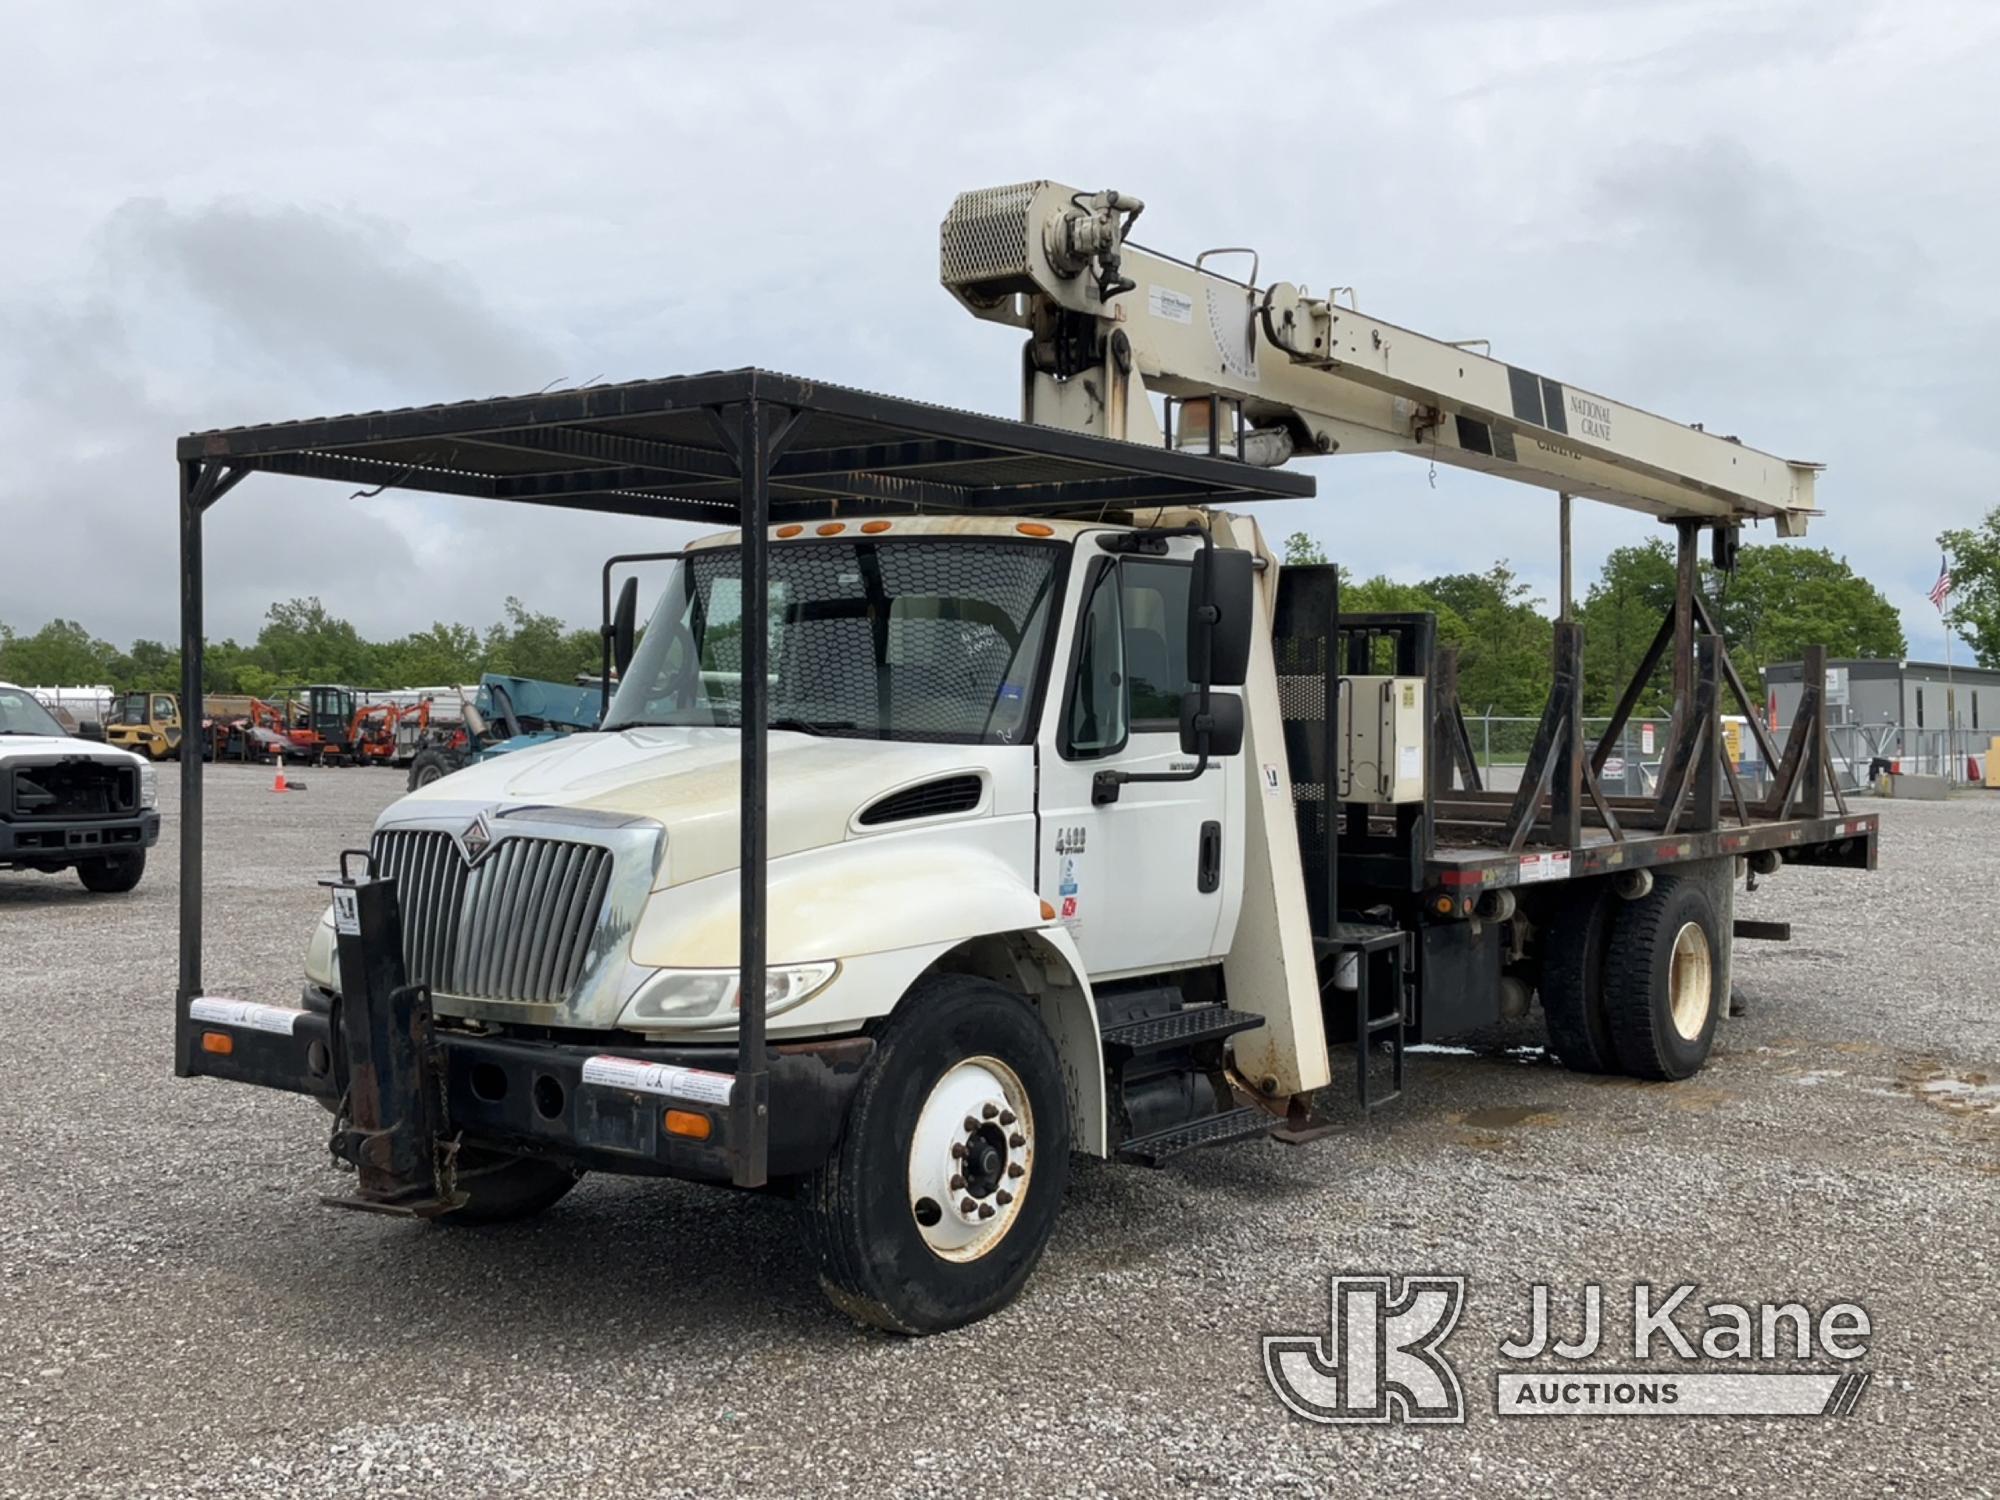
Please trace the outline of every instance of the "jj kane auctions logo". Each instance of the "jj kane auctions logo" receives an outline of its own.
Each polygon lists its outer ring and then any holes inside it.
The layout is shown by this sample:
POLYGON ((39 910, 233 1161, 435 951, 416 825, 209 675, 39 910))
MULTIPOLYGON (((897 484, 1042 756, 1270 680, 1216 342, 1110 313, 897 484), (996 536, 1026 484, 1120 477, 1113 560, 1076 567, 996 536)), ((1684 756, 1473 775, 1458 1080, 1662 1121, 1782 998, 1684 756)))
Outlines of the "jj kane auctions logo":
MULTIPOLYGON (((1545 1283, 1531 1287, 1524 1331, 1499 1343, 1503 1364, 1494 1374, 1495 1410, 1501 1416, 1734 1415, 1848 1416, 1872 1377, 1848 1367, 1865 1356, 1872 1327, 1866 1310, 1852 1302, 1833 1303, 1816 1313, 1804 1303, 1697 1302, 1694 1283, 1661 1288, 1642 1282, 1630 1288, 1629 1355, 1645 1368, 1609 1369, 1581 1362, 1624 1352, 1618 1341, 1607 1342, 1605 1289, 1588 1282, 1574 1298, 1575 1324, 1559 1330, 1553 1290, 1545 1283), (1771 1369, 1776 1362, 1836 1361, 1832 1370, 1771 1369)), ((1442 1347, 1458 1326, 1466 1299, 1466 1277, 1429 1274, 1394 1279, 1382 1273, 1332 1276, 1328 1333, 1267 1334, 1262 1341, 1265 1376, 1281 1403, 1313 1423, 1464 1423, 1466 1411, 1459 1369, 1442 1347)))

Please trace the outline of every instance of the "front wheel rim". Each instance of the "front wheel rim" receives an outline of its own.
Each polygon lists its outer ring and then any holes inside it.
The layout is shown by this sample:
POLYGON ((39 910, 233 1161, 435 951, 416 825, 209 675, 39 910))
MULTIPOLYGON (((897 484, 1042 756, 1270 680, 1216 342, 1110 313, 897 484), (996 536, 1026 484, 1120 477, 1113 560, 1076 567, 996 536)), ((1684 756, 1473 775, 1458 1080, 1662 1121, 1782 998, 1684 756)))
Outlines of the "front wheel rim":
POLYGON ((935 1082, 919 1113, 909 1155, 907 1185, 912 1217, 928 1249, 942 1259, 961 1263, 976 1260, 993 1251, 1020 1216, 1032 1178, 1035 1137, 1033 1114, 1021 1078, 1007 1064, 992 1056, 976 1056, 953 1065, 935 1082))
POLYGON ((1668 986, 1672 1024, 1680 1037, 1687 1042, 1698 1041, 1707 1023, 1713 999, 1713 958, 1707 934, 1697 922, 1687 922, 1676 935, 1670 961, 1668 986))

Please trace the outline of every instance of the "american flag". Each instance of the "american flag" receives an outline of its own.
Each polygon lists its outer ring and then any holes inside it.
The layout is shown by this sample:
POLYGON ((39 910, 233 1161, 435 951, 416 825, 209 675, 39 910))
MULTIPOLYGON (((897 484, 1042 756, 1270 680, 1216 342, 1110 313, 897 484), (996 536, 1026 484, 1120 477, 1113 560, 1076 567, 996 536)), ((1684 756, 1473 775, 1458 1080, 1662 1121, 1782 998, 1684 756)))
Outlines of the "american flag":
POLYGON ((1940 575, 1927 596, 1941 614, 1953 585, 1953 581, 1947 558, 1941 556, 1940 575))

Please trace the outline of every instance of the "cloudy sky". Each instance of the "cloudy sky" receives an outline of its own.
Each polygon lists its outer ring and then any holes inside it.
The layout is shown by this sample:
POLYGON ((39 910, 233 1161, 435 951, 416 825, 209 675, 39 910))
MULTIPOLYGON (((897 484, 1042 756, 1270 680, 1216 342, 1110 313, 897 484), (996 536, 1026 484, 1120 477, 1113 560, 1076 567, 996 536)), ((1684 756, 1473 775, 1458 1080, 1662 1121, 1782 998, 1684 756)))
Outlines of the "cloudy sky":
MULTIPOLYGON (((936 225, 956 190, 1045 176, 1144 196, 1143 241, 1185 255, 1216 244, 1254 244, 1268 277, 1358 288, 1363 309, 1447 339, 1488 338, 1500 357, 1788 456, 1826 462, 1814 539, 1844 553, 1902 608, 1915 654, 1937 654, 1935 534, 2000 504, 2000 279, 2000 8, 1987 0, 1311 3, 714 6, 626 3, 287 6, 158 2, 14 9, 0 135, 9 228, 0 243, 0 619, 23 631, 61 614, 119 642, 176 631, 172 438, 189 429, 753 364, 1004 414, 1014 411, 1018 335, 968 318, 936 284, 936 225)), ((375 499, 260 475, 227 498, 209 522, 211 634, 252 636, 269 600, 314 592, 372 636, 498 616, 502 597, 594 624, 597 562, 609 551, 671 543, 677 529, 424 497, 375 499)), ((1350 568, 1411 579, 1507 559, 1545 594, 1553 592, 1555 501, 1542 492, 1391 456, 1320 462, 1320 498, 1265 516, 1273 531, 1311 530, 1350 568)), ((1652 534, 1644 518, 1586 505, 1577 531, 1586 579, 1606 548, 1652 534)))

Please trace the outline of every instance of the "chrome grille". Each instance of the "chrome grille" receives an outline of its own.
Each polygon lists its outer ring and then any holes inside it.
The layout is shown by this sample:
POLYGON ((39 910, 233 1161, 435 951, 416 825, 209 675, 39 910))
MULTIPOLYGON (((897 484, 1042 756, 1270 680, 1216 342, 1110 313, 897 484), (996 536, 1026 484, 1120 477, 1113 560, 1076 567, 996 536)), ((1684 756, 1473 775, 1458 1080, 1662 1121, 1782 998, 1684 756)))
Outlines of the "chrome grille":
POLYGON ((390 829, 376 833, 371 849, 377 876, 396 879, 403 924, 405 966, 411 981, 427 983, 435 993, 469 999, 552 1004, 566 1000, 578 982, 609 890, 613 861, 611 850, 599 845, 530 837, 498 839, 476 866, 468 867, 452 835, 436 830, 390 829))

